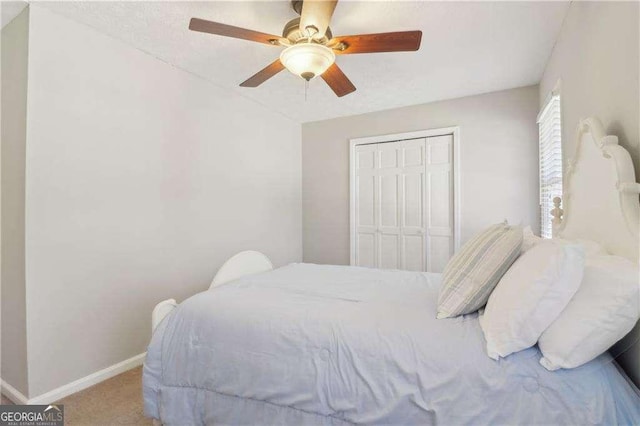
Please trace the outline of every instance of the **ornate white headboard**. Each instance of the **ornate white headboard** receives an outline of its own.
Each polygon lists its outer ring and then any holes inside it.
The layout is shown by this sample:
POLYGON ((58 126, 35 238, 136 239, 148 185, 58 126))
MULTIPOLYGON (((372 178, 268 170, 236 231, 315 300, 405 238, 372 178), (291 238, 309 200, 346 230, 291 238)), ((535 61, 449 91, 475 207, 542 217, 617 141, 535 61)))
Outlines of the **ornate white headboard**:
POLYGON ((609 253, 625 257, 638 262, 640 245, 640 204, 639 200, 640 184, 635 182, 635 174, 633 165, 629 152, 619 145, 617 136, 607 136, 600 121, 596 118, 587 118, 578 124, 575 156, 569 161, 564 181, 563 198, 564 216, 560 225, 554 229, 554 234, 567 239, 581 238, 599 242, 609 253))
MULTIPOLYGON (((554 220, 554 236, 569 239, 586 239, 598 242, 611 254, 625 257, 639 263, 640 243, 640 184, 635 182, 635 172, 629 152, 618 144, 618 137, 606 135, 601 122, 596 118, 589 118, 580 121, 577 130, 576 150, 573 158, 569 161, 564 180, 563 196, 564 214, 562 218, 558 217, 554 220)), ((619 343, 612 351, 621 365, 636 384, 640 387, 640 322, 632 332, 619 343)))

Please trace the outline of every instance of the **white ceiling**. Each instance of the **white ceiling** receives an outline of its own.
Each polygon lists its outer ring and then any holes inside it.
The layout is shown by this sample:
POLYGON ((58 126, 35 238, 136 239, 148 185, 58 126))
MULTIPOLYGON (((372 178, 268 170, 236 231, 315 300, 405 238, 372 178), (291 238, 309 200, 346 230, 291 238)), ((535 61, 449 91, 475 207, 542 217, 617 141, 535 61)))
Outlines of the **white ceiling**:
POLYGON ((342 0, 337 6, 331 25, 334 34, 339 35, 422 29, 422 46, 418 52, 344 55, 338 57, 337 62, 356 87, 358 91, 338 99, 320 78, 311 81, 306 102, 303 79, 284 71, 257 88, 240 88, 238 84, 277 58, 281 48, 240 40, 188 31, 188 23, 192 16, 279 35, 287 21, 297 16, 287 1, 235 2, 37 2, 42 6, 117 38, 160 59, 254 100, 299 122, 312 121, 447 99, 539 83, 569 4, 565 2, 404 2, 393 1, 364 2, 342 0))
POLYGON ((0 28, 2 28, 10 22, 17 16, 18 16, 23 9, 29 4, 24 1, 12 1, 0 0, 0 28))

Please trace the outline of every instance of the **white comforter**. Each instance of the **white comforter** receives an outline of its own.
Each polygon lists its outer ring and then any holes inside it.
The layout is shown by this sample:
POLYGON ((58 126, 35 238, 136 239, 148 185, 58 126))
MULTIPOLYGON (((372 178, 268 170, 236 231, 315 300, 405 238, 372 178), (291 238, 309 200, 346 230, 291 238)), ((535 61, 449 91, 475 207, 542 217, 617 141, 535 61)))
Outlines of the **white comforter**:
POLYGON ((550 372, 539 366, 540 353, 535 347, 495 362, 485 354, 483 337, 475 314, 453 319, 435 320, 440 275, 349 267, 294 264, 276 270, 240 279, 186 300, 159 326, 150 344, 144 370, 145 413, 168 424, 264 424, 283 423, 490 424, 640 424, 640 395, 618 371, 608 354, 575 370, 550 372))

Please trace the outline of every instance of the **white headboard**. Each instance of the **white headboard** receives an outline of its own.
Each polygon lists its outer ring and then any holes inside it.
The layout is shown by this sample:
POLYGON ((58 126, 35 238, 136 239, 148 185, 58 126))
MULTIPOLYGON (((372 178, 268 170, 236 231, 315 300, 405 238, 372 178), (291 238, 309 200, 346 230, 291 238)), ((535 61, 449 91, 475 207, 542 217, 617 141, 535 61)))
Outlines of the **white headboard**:
MULTIPOLYGON (((577 130, 576 150, 573 158, 569 161, 564 180, 563 196, 564 212, 562 219, 555 221, 554 236, 569 239, 586 239, 598 242, 611 254, 625 257, 639 263, 640 243, 640 184, 636 183, 634 168, 629 152, 618 144, 618 137, 605 134, 603 126, 597 118, 589 118, 580 121, 577 130)), ((635 383, 640 387, 640 324, 612 350, 620 364, 635 383)))

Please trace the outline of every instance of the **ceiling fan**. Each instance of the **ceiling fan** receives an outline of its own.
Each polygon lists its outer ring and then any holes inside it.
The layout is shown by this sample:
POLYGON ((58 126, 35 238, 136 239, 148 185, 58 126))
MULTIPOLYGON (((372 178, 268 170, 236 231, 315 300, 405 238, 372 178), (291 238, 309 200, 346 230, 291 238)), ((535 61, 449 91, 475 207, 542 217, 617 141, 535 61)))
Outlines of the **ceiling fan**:
POLYGON ((189 25, 190 30, 252 41, 285 48, 278 59, 239 85, 243 87, 256 87, 286 68, 291 72, 308 81, 320 75, 339 98, 357 90, 335 62, 336 54, 376 53, 381 52, 415 51, 419 49, 422 35, 422 31, 411 31, 343 36, 333 37, 329 25, 338 0, 292 0, 292 8, 301 16, 288 22, 284 27, 282 37, 242 28, 196 18, 192 18, 189 25))

